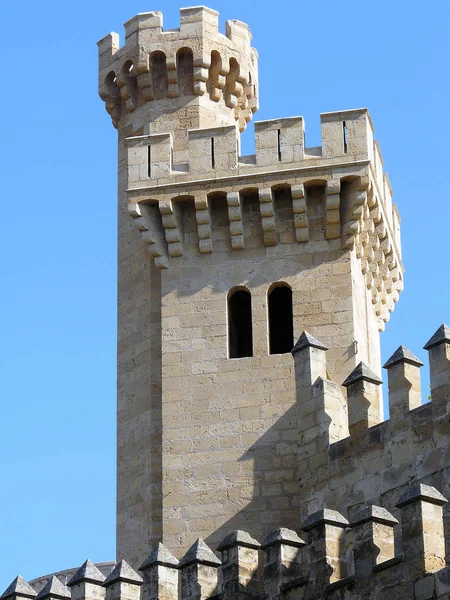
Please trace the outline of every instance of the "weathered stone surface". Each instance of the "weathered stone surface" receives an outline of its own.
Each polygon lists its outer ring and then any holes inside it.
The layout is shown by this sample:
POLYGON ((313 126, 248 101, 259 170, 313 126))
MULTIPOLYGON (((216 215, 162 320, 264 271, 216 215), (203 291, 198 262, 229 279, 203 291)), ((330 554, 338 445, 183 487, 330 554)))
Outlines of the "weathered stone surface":
POLYGON ((305 545, 305 541, 301 539, 295 531, 284 528, 279 528, 267 536, 261 546, 263 550, 273 545, 280 544, 296 547, 301 547, 305 545))
POLYGON ((320 349, 325 351, 329 349, 313 336, 304 330, 301 335, 292 350, 292 355, 299 351, 305 348, 310 347, 320 349))
POLYGON ((154 548, 139 568, 140 571, 144 571, 150 567, 154 565, 159 565, 171 567, 178 567, 179 562, 165 547, 160 541, 154 548))
POLYGON ((100 584, 105 581, 105 577, 97 567, 88 559, 83 564, 67 583, 67 586, 70 587, 76 584, 83 582, 88 582, 100 584))
POLYGON ((438 329, 435 333, 425 345, 423 349, 429 350, 435 346, 445 342, 450 343, 450 329, 444 322, 438 329))
POLYGON ((388 360, 384 365, 383 368, 387 369, 401 362, 403 362, 418 366, 423 366, 423 364, 413 353, 408 350, 405 346, 401 345, 388 360))
POLYGON ((35 600, 43 600, 46 598, 52 598, 63 599, 72 597, 68 589, 61 583, 57 577, 51 576, 47 583, 37 595, 35 600))
POLYGON ((260 543, 256 540, 251 537, 248 533, 240 530, 236 530, 227 535, 219 545, 217 549, 219 551, 223 551, 234 546, 239 546, 257 549, 260 548, 260 543))
POLYGON ((446 498, 434 487, 421 483, 417 483, 409 487, 397 503, 397 507, 402 507, 412 502, 419 500, 423 500, 427 502, 441 506, 448 502, 446 498))
POLYGON ((211 566, 220 566, 221 562, 200 537, 191 547, 179 562, 179 568, 181 569, 186 567, 193 563, 211 566))
POLYGON ((382 524, 393 525, 391 526, 398 524, 398 520, 390 513, 382 507, 371 505, 360 510, 356 515, 352 522, 352 526, 357 524, 361 524, 365 522, 370 521, 377 522, 382 524))
POLYGON ((14 597, 14 596, 28 598, 33 598, 37 595, 35 591, 19 574, 11 583, 6 589, 1 596, 3 600, 14 597))
POLYGON ((376 384, 381 384, 382 380, 363 362, 361 361, 352 372, 345 380, 342 384, 344 387, 348 387, 360 381, 367 381, 376 384))
POLYGON ((140 586, 143 582, 142 578, 125 560, 121 560, 116 566, 109 576, 106 579, 103 584, 106 588, 116 583, 120 582, 124 582, 140 586))

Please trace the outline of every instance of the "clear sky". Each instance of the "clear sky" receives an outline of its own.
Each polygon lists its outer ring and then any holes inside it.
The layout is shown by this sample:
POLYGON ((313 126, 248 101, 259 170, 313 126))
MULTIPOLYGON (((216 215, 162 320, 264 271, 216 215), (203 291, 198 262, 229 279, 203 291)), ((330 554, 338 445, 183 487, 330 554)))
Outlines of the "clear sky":
MULTIPOLYGON (((1 105, 3 138, 1 160, 3 198, 0 242, 2 265, 0 380, 2 404, 0 447, 0 538, 1 542, 0 593, 19 572, 27 579, 80 564, 88 557, 95 561, 114 559, 115 546, 116 159, 116 133, 97 93, 97 40, 113 30, 123 35, 122 24, 138 12, 162 10, 166 28, 178 27, 180 0, 96 0, 68 3, 45 0, 2 1, 0 7, 3 55, 1 105)), ((401 342, 425 361, 424 377, 429 376, 423 345, 444 320, 450 321, 449 232, 450 215, 449 164, 449 33, 450 5, 446 0, 358 2, 354 0, 279 1, 215 0, 210 6, 220 11, 222 28, 226 18, 248 22, 260 57, 260 120, 303 114, 306 122, 308 146, 320 145, 319 112, 369 107, 401 215, 406 288, 381 340, 385 360, 401 342)), ((242 143, 245 153, 252 153, 252 124, 242 143)))

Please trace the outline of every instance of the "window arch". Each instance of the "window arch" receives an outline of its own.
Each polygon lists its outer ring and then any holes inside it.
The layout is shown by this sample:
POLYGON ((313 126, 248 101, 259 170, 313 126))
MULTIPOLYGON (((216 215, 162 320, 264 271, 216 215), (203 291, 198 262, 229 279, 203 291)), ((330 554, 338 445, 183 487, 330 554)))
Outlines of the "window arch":
POLYGON ((239 288, 231 291, 228 297, 228 332, 229 358, 236 358, 249 357, 253 356, 252 321, 251 294, 247 289, 239 288))
POLYGON ((187 48, 183 48, 177 52, 177 65, 178 81, 179 95, 182 96, 194 95, 193 53, 191 49, 187 48))
POLYGON ((272 286, 268 293, 268 314, 269 336, 269 354, 280 354, 290 352, 294 346, 292 290, 286 283, 279 283, 272 286))
POLYGON ((167 71, 166 57, 164 53, 160 51, 155 51, 150 58, 152 82, 153 90, 155 99, 161 99, 166 97, 168 88, 167 71))

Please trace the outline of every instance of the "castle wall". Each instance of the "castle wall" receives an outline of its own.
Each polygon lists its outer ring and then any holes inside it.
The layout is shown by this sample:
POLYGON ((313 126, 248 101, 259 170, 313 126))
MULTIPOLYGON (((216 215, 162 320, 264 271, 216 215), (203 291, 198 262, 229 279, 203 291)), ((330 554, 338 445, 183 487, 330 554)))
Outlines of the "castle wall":
POLYGON ((293 360, 290 354, 268 355, 267 293, 274 282, 285 282, 293 289, 294 325, 295 338, 306 328, 329 346, 328 373, 334 380, 342 382, 360 360, 369 361, 364 343, 355 354, 356 329, 360 318, 355 312, 352 297, 356 284, 361 286, 360 294, 365 295, 365 283, 353 275, 352 266, 360 273, 360 266, 351 258, 352 252, 341 250, 340 240, 326 241, 319 227, 317 238, 299 249, 296 243, 292 208, 289 212, 289 194, 279 201, 278 227, 284 244, 264 248, 258 197, 250 196, 243 209, 245 251, 242 256, 231 250, 227 214, 211 200, 213 254, 198 254, 198 234, 193 200, 182 202, 183 256, 173 261, 170 269, 161 271, 162 280, 163 488, 163 539, 168 548, 185 550, 199 535, 216 544, 226 531, 243 528, 261 539, 282 520, 288 528, 297 521, 300 498, 298 482, 296 392, 293 360), (228 359, 227 300, 229 292, 237 287, 244 287, 252 293, 253 358, 228 359))
POLYGON ((118 263, 118 354, 117 447, 117 556, 135 558, 146 552, 150 541, 161 535, 161 499, 160 492, 161 470, 161 305, 160 274, 142 243, 139 234, 131 224, 127 208, 127 164, 123 141, 119 140, 119 164, 118 263))

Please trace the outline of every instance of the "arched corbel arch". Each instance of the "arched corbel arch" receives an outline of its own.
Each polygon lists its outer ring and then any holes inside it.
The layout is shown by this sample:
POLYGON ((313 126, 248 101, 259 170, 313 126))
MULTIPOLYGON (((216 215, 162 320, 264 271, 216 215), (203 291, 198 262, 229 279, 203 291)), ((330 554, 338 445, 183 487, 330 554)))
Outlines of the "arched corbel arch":
POLYGON ((157 99, 162 99, 167 97, 168 89, 167 62, 165 53, 161 51, 155 51, 150 56, 150 68, 154 98, 157 99))
POLYGON ((187 96, 194 95, 194 68, 193 53, 191 49, 186 47, 180 48, 177 53, 177 65, 178 87, 180 96, 187 96))

